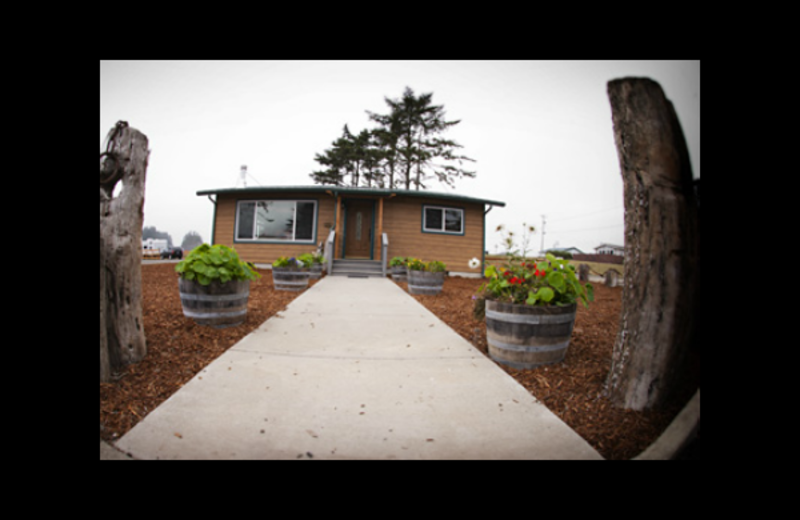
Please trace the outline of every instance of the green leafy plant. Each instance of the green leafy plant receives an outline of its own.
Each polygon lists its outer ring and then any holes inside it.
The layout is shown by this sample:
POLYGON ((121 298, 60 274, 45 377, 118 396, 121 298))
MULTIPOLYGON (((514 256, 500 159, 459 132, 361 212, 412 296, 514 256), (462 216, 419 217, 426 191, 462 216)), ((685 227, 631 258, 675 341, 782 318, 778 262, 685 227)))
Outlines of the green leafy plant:
POLYGON ((567 260, 560 259, 548 253, 545 260, 531 263, 523 261, 521 264, 498 268, 491 264, 484 273, 488 280, 481 288, 484 298, 519 304, 536 305, 566 305, 574 303, 579 299, 588 308, 588 302, 594 300, 593 287, 590 283, 581 286, 574 268, 567 260))
POLYGON ((312 264, 311 255, 312 254, 308 253, 303 255, 299 255, 298 258, 282 256, 272 263, 272 267, 302 269, 310 268, 312 264))
POLYGON ((179 273, 182 278, 188 280, 195 280, 205 286, 209 285, 212 281, 217 280, 222 283, 226 283, 231 280, 254 280, 262 276, 251 265, 241 260, 237 252, 233 249, 220 244, 213 246, 204 243, 194 249, 180 262, 175 267, 175 271, 179 273))
POLYGON ((412 258, 408 257, 406 266, 409 270, 433 272, 446 272, 446 266, 443 262, 436 260, 432 260, 428 262, 425 262, 417 258, 412 258))
POLYGON ((431 272, 446 272, 446 266, 443 262, 436 260, 430 260, 426 265, 426 271, 431 272))
POLYGON ((408 258, 404 257, 396 256, 391 259, 389 263, 389 267, 405 266, 408 258))
MULTIPOLYGON (((575 267, 566 260, 547 252, 545 260, 530 261, 525 255, 530 234, 535 231, 534 227, 523 224, 526 232, 522 239, 523 243, 521 254, 516 249, 513 232, 508 232, 503 238, 507 251, 508 262, 505 267, 489 266, 484 273, 488 281, 482 285, 477 296, 474 311, 476 317, 483 314, 484 299, 490 299, 518 304, 537 305, 566 305, 575 303, 579 298, 587 308, 589 301, 594 301, 593 286, 589 283, 582 286, 575 273, 575 267)), ((502 234, 505 228, 501 225, 496 230, 502 234)))
POLYGON ((408 257, 407 262, 407 266, 408 270, 425 271, 426 264, 421 259, 408 257))

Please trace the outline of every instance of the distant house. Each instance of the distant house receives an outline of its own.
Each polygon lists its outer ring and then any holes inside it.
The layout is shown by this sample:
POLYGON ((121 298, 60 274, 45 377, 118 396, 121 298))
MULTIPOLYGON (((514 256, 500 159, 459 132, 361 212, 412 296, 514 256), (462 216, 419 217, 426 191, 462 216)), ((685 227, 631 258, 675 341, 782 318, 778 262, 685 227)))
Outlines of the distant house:
POLYGON ((624 256, 625 252, 624 246, 617 245, 613 244, 608 244, 604 243, 595 248, 596 254, 606 254, 620 256, 624 256))
POLYGON ((574 255, 577 254, 585 254, 579 248, 575 247, 568 247, 566 248, 558 247, 548 250, 547 252, 561 251, 570 253, 574 255))
POLYGON ((358 188, 314 185, 310 186, 253 187, 197 191, 197 196, 207 196, 214 204, 212 243, 233 246, 245 261, 269 265, 280 256, 294 256, 319 249, 343 267, 345 260, 353 262, 384 264, 396 255, 443 261, 450 272, 478 274, 483 272, 485 241, 485 215, 493 206, 504 207, 502 202, 451 194, 393 189, 358 188), (473 268, 469 265, 472 258, 477 258, 481 264, 473 268))

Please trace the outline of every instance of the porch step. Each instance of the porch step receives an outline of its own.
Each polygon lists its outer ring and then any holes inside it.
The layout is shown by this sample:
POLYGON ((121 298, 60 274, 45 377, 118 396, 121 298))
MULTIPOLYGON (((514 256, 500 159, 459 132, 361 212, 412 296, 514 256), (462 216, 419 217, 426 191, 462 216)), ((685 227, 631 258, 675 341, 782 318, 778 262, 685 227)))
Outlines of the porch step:
POLYGON ((374 277, 382 277, 382 266, 380 261, 362 260, 338 260, 334 259, 333 264, 333 269, 331 275, 338 276, 374 277))

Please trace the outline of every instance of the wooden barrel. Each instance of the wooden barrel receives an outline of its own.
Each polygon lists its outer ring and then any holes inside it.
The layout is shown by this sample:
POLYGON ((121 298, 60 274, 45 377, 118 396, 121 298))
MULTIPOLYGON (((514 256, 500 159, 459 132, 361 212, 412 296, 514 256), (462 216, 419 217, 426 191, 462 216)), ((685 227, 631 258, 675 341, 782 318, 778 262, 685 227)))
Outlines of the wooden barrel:
POLYGON ((391 274, 393 281, 400 282, 407 282, 407 271, 406 266, 403 265, 399 266, 391 266, 391 274))
POLYGON ((274 288, 277 290, 296 291, 307 289, 310 272, 293 268, 279 267, 273 267, 272 271, 274 288))
POLYGON ((223 283, 216 280, 205 286, 195 281, 185 280, 179 277, 178 281, 180 297, 184 315, 193 319, 196 323, 217 328, 223 328, 238 325, 246 319, 250 280, 237 281, 233 280, 223 283))
POLYGON ((443 286, 445 276, 445 272, 431 272, 409 269, 407 274, 408 290, 410 294, 429 295, 439 294, 443 286))
POLYGON ((319 279, 322 277, 323 269, 323 263, 313 263, 309 271, 309 279, 319 279))
POLYGON ((515 368, 526 369, 545 364, 561 362, 564 358, 571 336, 575 320, 577 304, 562 306, 536 306, 520 305, 487 300, 485 310, 488 349, 491 358, 496 361, 515 368))

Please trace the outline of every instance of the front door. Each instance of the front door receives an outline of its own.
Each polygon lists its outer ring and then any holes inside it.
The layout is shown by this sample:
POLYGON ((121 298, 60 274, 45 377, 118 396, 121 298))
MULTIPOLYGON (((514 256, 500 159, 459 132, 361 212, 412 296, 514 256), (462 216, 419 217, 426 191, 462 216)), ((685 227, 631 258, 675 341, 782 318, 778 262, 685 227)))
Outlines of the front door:
POLYGON ((343 255, 344 258, 355 258, 372 259, 373 226, 374 201, 366 200, 350 199, 345 202, 346 211, 345 216, 345 243, 343 255))

